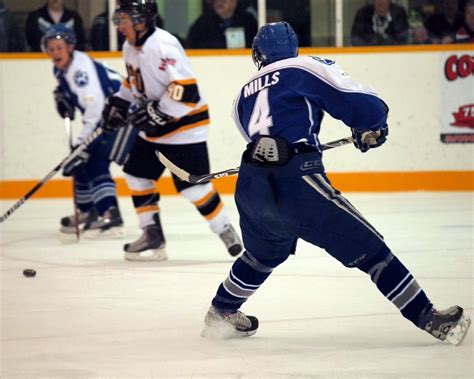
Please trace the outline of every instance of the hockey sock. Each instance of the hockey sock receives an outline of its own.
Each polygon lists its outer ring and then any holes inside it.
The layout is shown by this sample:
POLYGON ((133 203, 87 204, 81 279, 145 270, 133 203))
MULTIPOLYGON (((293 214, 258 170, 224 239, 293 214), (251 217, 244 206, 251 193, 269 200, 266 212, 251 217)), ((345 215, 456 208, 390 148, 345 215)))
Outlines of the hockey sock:
POLYGON ((92 194, 89 183, 87 182, 82 182, 76 179, 75 182, 75 194, 77 206, 80 212, 85 213, 89 211, 93 207, 92 194))
POLYGON ((106 210, 113 206, 117 206, 116 189, 115 183, 112 178, 108 175, 102 175, 94 179, 93 186, 91 190, 94 203, 96 208, 100 215, 103 215, 106 210))
POLYGON ((212 305, 219 309, 231 312, 237 311, 244 302, 254 293, 273 271, 272 270, 288 258, 286 257, 273 260, 257 260, 250 252, 246 251, 234 263, 227 278, 219 287, 217 293, 212 301, 212 305))
POLYGON ((192 202, 198 211, 205 219, 209 224, 212 231, 217 234, 224 232, 226 225, 230 223, 226 209, 219 195, 215 190, 211 183, 207 183, 205 184, 197 185, 183 189, 179 192, 182 196, 192 202))
POLYGON ((359 269, 370 275, 371 279, 386 298, 392 302, 399 310, 403 316, 421 328, 425 327, 427 315, 431 312, 432 305, 425 293, 420 287, 415 279, 405 266, 391 253, 389 249, 385 246, 382 251, 368 261, 359 266, 359 269))
POLYGON ((147 226, 155 224, 154 215, 159 213, 160 209, 158 205, 158 201, 160 200, 160 195, 157 191, 155 187, 147 189, 138 191, 132 189, 132 198, 136 213, 137 213, 139 221, 139 225, 142 229, 147 226))

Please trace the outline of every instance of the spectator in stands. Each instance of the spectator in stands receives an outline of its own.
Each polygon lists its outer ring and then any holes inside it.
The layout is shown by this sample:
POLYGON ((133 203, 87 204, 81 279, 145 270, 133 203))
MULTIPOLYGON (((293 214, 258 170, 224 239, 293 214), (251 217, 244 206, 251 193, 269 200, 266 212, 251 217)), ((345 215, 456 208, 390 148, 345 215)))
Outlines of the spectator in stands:
POLYGON ((474 0, 468 0, 466 3, 464 13, 464 21, 461 27, 457 31, 455 35, 455 43, 474 43, 474 0))
MULTIPOLYGON (((105 6, 106 10, 95 17, 92 24, 90 35, 90 42, 92 50, 99 51, 106 51, 110 50, 109 41, 109 22, 107 1, 105 6)), ((117 36, 118 42, 118 48, 120 51, 125 40, 124 36, 119 32, 117 36)), ((163 19, 157 14, 156 22, 156 26, 163 29, 163 19)))
POLYGON ((253 39, 257 32, 258 26, 255 17, 250 13, 236 0, 211 0, 211 9, 203 13, 195 22, 191 27, 187 39, 187 48, 208 48, 212 49, 223 48, 250 48, 252 44, 253 39))
POLYGON ((463 17, 459 9, 459 5, 458 0, 440 0, 440 5, 438 11, 436 12, 426 20, 425 25, 428 32, 429 39, 431 43, 453 43, 454 41, 456 31, 463 25, 463 17))
POLYGON ((19 52, 24 50, 23 40, 21 36, 17 22, 14 15, 4 5, 2 0, 0 0, 0 52, 19 52))
POLYGON ((373 0, 373 2, 359 9, 355 17, 352 29, 352 43, 354 46, 373 45, 389 45, 408 44, 409 28, 407 12, 404 8, 391 2, 391 0, 373 0))
POLYGON ((41 41, 44 34, 49 27, 54 24, 63 23, 69 28, 74 30, 77 38, 76 50, 85 50, 85 34, 81 17, 77 12, 65 8, 64 4, 64 0, 46 0, 46 4, 42 7, 30 13, 27 18, 26 25, 26 39, 31 51, 37 52, 41 51, 41 41))

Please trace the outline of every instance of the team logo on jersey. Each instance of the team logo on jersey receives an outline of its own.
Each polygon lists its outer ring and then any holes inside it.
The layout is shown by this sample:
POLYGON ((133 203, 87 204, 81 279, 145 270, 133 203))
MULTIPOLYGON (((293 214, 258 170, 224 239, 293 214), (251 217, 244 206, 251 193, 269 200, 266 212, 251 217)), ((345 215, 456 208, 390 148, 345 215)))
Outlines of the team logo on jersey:
POLYGON ((83 87, 87 85, 89 81, 88 75, 87 72, 78 70, 74 74, 74 80, 75 84, 79 87, 83 87))
POLYGON ((165 59, 161 58, 161 66, 160 64, 159 68, 161 71, 165 71, 168 65, 175 66, 176 62, 176 60, 172 59, 165 58, 167 59, 165 59))
POLYGON ((335 61, 330 59, 326 59, 315 56, 310 56, 310 58, 319 62, 326 65, 331 65, 335 64, 335 61))

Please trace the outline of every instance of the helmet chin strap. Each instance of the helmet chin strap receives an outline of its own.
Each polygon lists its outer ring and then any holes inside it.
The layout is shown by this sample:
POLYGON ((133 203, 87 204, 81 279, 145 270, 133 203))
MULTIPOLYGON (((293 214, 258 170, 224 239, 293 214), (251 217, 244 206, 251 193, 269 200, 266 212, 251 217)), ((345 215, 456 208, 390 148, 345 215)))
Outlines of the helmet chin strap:
POLYGON ((153 33, 155 30, 152 26, 151 28, 145 29, 142 31, 139 31, 135 28, 136 37, 135 46, 140 48, 153 33), (144 31, 143 37, 138 36, 144 31))

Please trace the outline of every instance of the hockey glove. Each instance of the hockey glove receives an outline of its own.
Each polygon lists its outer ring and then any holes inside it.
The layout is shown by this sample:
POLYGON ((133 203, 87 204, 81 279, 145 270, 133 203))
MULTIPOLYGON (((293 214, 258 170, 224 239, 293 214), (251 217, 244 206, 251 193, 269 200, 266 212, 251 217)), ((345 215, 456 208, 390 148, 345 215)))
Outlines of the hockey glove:
POLYGON ((127 125, 128 111, 131 103, 117 96, 110 96, 106 101, 102 114, 102 124, 103 128, 107 131, 114 131, 123 126, 127 125))
POLYGON ((58 86, 53 93, 57 111, 62 118, 70 118, 70 120, 74 120, 75 114, 75 107, 68 96, 64 93, 62 89, 58 86))
POLYGON ((159 101, 152 101, 137 109, 137 111, 133 113, 131 117, 131 121, 134 127, 141 131, 144 131, 148 137, 157 137, 161 135, 159 128, 165 126, 171 120, 171 116, 164 113, 159 109, 159 101))
POLYGON ((351 129, 355 147, 364 153, 368 151, 369 149, 378 147, 382 145, 386 141, 388 133, 388 125, 386 125, 380 129, 364 131, 355 129, 351 129))
POLYGON ((85 148, 85 147, 80 145, 76 147, 63 164, 62 168, 63 170, 63 175, 67 177, 72 176, 77 169, 83 164, 87 162, 90 156, 89 152, 85 148))

